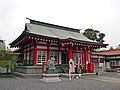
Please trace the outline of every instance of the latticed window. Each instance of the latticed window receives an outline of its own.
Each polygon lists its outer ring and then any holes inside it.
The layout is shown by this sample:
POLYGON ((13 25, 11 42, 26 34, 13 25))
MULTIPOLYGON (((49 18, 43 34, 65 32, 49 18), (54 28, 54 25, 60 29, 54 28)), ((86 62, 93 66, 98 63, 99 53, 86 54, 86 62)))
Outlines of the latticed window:
POLYGON ((42 64, 42 62, 46 60, 46 51, 37 51, 37 64, 42 64))
POLYGON ((112 66, 119 65, 119 60, 113 60, 111 61, 110 62, 111 67, 112 66))
POLYGON ((34 51, 31 51, 31 59, 33 62, 34 58, 34 51))

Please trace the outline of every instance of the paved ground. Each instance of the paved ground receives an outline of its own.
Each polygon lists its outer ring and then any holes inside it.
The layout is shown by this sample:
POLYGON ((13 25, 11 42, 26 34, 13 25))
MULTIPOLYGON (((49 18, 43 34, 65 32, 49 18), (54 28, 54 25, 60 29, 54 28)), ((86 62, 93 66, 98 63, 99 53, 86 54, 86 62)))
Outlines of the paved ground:
POLYGON ((0 79, 0 90, 120 90, 120 83, 117 83, 116 82, 117 79, 117 82, 120 82, 119 79, 120 81, 120 75, 119 75, 116 73, 106 73, 108 74, 101 75, 97 77, 96 76, 94 77, 95 76, 90 77, 86 77, 79 79, 72 79, 72 81, 68 81, 70 80, 67 78, 62 78, 62 81, 61 82, 51 83, 44 83, 39 80, 41 79, 31 79, 11 77, 1 76, 0 79), (113 82, 114 80, 115 82, 113 82))
POLYGON ((91 77, 87 79, 102 81, 105 82, 107 82, 115 84, 120 84, 120 73, 112 72, 114 73, 107 73, 103 75, 100 75, 100 76, 96 78, 97 77, 91 77))

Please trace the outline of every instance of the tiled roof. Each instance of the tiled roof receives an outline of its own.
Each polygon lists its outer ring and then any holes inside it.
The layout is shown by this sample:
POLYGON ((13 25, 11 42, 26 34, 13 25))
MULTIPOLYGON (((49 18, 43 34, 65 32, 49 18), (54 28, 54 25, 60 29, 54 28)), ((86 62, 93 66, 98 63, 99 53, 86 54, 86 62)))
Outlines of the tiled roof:
POLYGON ((79 40, 90 42, 96 42, 94 41, 93 41, 87 38, 81 33, 68 31, 60 29, 49 27, 44 26, 42 25, 38 25, 27 23, 28 32, 31 33, 44 36, 56 38, 62 39, 66 39, 70 38, 74 39, 79 40))
POLYGON ((25 29, 21 35, 15 40, 11 43, 10 42, 11 47, 15 47, 16 46, 18 47, 24 43, 26 43, 26 42, 31 39, 28 39, 25 37, 30 36, 36 36, 40 38, 50 38, 55 39, 61 41, 65 41, 80 42, 82 44, 97 45, 100 47, 105 47, 109 44, 105 44, 99 43, 95 41, 93 41, 87 38, 81 33, 80 33, 78 29, 71 28, 60 26, 47 23, 35 21, 30 19, 30 23, 26 23, 25 28, 25 29))
POLYGON ((107 55, 120 55, 120 49, 116 49, 118 50, 110 50, 104 51, 93 53, 94 54, 107 55))

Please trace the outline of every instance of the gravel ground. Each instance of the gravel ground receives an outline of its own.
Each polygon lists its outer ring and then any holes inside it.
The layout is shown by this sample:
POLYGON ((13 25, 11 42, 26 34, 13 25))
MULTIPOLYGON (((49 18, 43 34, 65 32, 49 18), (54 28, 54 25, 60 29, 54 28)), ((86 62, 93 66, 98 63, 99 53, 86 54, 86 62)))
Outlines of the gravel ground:
MULTIPOLYGON (((25 78, 11 77, 0 77, 0 90, 120 90, 120 84, 116 84, 111 82, 105 82, 104 80, 104 82, 100 80, 90 79, 87 77, 86 79, 85 77, 83 78, 75 79, 75 78, 71 80, 70 82, 68 78, 61 78, 62 80, 61 82, 45 83, 40 81, 40 79, 29 79, 25 78)), ((111 76, 109 77, 113 77, 117 74, 113 75, 109 74, 106 75, 105 73, 105 78, 107 75, 107 77, 111 76)), ((103 77, 103 76, 104 75, 100 76, 99 77, 103 77)), ((98 77, 94 77, 94 78, 98 78, 98 77)), ((119 77, 114 77, 116 78, 120 77, 118 76, 119 77)))

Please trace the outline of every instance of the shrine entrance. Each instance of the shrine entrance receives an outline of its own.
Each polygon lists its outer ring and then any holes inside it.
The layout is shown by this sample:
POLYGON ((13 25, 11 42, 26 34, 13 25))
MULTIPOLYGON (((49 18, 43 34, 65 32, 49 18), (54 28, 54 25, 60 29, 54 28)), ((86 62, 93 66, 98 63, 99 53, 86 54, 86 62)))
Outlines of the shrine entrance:
POLYGON ((84 63, 84 57, 83 53, 73 53, 73 60, 75 65, 76 73, 78 72, 78 69, 80 65, 80 69, 81 73, 85 73, 85 68, 84 70, 85 64, 84 65, 85 61, 84 63), (79 66, 78 67, 78 65, 79 65, 79 66))

